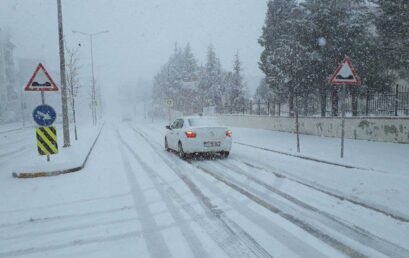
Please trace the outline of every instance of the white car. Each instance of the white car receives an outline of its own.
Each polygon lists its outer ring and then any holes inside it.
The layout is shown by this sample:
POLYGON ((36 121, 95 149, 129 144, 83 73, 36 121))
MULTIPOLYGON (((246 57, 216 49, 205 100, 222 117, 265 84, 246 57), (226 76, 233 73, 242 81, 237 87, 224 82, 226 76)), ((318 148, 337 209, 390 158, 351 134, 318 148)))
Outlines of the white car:
POLYGON ((191 117, 182 117, 175 120, 170 126, 166 126, 167 130, 165 137, 165 149, 168 151, 172 150, 177 151, 181 158, 185 158, 189 155, 203 153, 219 153, 222 158, 228 158, 232 145, 232 131, 227 128, 227 127, 220 125, 217 119, 213 117, 193 116, 191 117))

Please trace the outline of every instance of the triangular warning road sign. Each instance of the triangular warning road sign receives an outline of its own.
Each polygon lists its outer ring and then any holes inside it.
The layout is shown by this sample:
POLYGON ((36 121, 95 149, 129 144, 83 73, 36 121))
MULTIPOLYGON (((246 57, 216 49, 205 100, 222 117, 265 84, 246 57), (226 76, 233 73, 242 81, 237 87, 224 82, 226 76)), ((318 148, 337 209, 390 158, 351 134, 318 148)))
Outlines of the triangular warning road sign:
POLYGON ((345 56, 344 60, 342 62, 338 67, 333 75, 329 81, 330 84, 337 84, 337 85, 341 84, 356 85, 360 85, 361 83, 360 79, 352 65, 352 63, 349 57, 345 56))
POLYGON ((23 90, 28 91, 57 91, 59 90, 57 86, 49 74, 41 63, 37 66, 37 67, 34 73, 28 83, 23 90))

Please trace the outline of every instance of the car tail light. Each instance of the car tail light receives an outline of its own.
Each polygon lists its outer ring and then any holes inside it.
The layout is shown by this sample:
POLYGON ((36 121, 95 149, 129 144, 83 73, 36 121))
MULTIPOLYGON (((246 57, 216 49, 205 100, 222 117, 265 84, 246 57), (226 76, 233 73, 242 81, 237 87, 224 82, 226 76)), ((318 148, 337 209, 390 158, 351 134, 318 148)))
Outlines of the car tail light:
POLYGON ((185 132, 186 137, 189 138, 196 138, 196 133, 191 131, 187 131, 189 132, 185 132))
POLYGON ((229 130, 227 131, 226 132, 226 136, 228 137, 232 137, 232 132, 233 131, 229 130))

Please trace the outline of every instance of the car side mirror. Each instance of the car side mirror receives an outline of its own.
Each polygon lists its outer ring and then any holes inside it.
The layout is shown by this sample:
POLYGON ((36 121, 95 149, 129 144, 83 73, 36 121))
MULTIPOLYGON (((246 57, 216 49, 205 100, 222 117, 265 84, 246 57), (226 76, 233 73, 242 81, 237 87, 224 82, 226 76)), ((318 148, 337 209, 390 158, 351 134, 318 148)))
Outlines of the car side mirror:
POLYGON ((171 127, 168 125, 167 124, 166 129, 171 130, 171 127))

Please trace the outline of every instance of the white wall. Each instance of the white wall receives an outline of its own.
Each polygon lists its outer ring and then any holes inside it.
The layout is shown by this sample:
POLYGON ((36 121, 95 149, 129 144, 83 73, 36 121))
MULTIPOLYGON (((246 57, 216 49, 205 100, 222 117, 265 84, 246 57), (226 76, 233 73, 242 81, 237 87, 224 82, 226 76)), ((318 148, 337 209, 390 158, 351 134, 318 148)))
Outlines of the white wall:
MULTIPOLYGON (((345 138, 387 142, 400 143, 409 143, 409 118, 397 118, 388 117, 384 118, 346 118, 345 125, 345 138)), ((295 132, 295 119, 287 117, 255 116, 249 115, 217 115, 226 125, 237 127, 257 128, 264 129, 287 132, 295 132)), ((299 118, 300 128, 300 133, 305 134, 332 137, 341 137, 341 118, 310 118, 299 118)))

